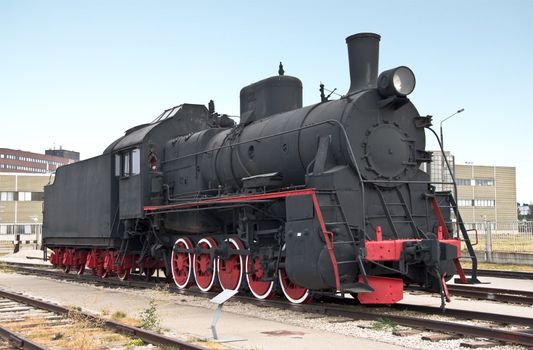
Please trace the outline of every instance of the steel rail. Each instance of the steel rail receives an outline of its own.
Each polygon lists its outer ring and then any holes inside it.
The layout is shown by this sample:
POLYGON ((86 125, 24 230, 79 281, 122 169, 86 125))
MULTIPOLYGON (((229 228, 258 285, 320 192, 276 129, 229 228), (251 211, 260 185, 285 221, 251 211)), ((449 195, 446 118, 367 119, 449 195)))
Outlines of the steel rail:
MULTIPOLYGON (((533 272, 517 271, 492 270, 479 270, 478 268, 477 273, 478 276, 492 277, 507 278, 518 279, 522 279, 533 280, 533 272)), ((465 273, 471 274, 471 269, 464 269, 465 273)))
POLYGON ((0 338, 4 339, 11 345, 18 349, 31 350, 48 350, 48 348, 42 346, 26 338, 21 336, 15 332, 0 326, 0 338))
POLYGON ((529 327, 533 327, 533 318, 525 317, 521 316, 505 315, 480 311, 463 310, 448 308, 443 312, 439 307, 426 306, 422 305, 405 304, 395 304, 390 306, 393 308, 402 311, 412 311, 435 315, 439 314, 443 316, 456 317, 454 318, 463 319, 476 320, 492 322, 508 325, 521 325, 529 327))
MULTIPOLYGON (((134 336, 139 338, 148 343, 161 346, 175 346, 185 350, 206 350, 206 348, 185 342, 178 339, 172 338, 146 330, 120 323, 97 316, 76 310, 75 313, 88 319, 96 321, 117 332, 130 336, 134 336)), ((73 312, 71 309, 58 305, 47 302, 0 289, 0 296, 9 299, 41 309, 47 310, 62 315, 67 315, 73 312)), ((43 349, 38 347, 30 349, 43 349)))
POLYGON ((533 305, 533 292, 529 291, 525 291, 505 289, 478 287, 467 285, 448 285, 448 289, 453 295, 486 300, 504 302, 509 303, 533 305))
POLYGON ((476 337, 481 337, 493 340, 520 345, 529 347, 533 347, 533 334, 517 331, 511 331, 486 327, 450 322, 410 317, 405 316, 389 315, 385 316, 359 312, 355 313, 346 310, 338 309, 331 309, 326 313, 333 315, 350 317, 371 320, 377 320, 384 317, 400 325, 416 328, 440 332, 451 333, 476 337))
MULTIPOLYGON (((522 304, 533 305, 533 292, 516 290, 491 288, 485 287, 476 287, 468 285, 458 285, 448 285, 448 289, 453 295, 499 302, 504 302, 516 304, 522 304)), ((13 266, 20 270, 25 270, 31 273, 38 271, 39 274, 46 274, 50 276, 58 276, 67 279, 80 282, 86 281, 95 284, 122 287, 126 286, 144 288, 149 288, 154 285, 152 281, 146 286, 139 285, 145 281, 131 280, 122 281, 115 279, 103 279, 87 275, 83 275, 65 274, 59 270, 50 268, 42 269, 42 265, 31 264, 31 265, 21 266, 15 263, 10 263, 0 262, 6 266, 13 266)), ((173 286, 172 286, 173 291, 181 291, 173 286)), ((419 290, 414 287, 413 290, 419 290)))

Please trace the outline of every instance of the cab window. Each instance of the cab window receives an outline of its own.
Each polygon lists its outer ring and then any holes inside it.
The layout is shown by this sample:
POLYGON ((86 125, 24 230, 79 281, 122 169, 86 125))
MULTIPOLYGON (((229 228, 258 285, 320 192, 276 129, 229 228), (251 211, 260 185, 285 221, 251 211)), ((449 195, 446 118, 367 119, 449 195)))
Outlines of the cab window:
POLYGON ((120 152, 115 155, 115 176, 127 177, 129 176, 136 175, 140 173, 140 151, 139 147, 134 149, 131 149, 120 152))

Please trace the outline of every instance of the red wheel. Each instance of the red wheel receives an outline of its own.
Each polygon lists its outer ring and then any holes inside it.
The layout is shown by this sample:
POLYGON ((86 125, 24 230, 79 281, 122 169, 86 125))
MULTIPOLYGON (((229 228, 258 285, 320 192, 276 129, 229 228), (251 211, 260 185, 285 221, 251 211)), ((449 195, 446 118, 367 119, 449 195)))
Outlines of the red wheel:
POLYGON ((75 266, 76 272, 78 275, 82 275, 84 273, 86 264, 87 257, 87 253, 85 251, 77 250, 75 253, 75 266))
POLYGON ((128 279, 131 273, 131 256, 127 256, 122 259, 122 263, 116 266, 116 270, 117 276, 120 280, 124 281, 128 279))
POLYGON ((279 279, 281 288, 286 298, 291 302, 297 304, 305 303, 310 301, 311 297, 308 289, 300 286, 289 280, 286 274, 284 269, 279 269, 279 279))
POLYGON ((72 257, 72 253, 71 249, 64 249, 61 255, 61 269, 62 269, 64 273, 69 273, 70 269, 71 269, 72 257))
MULTIPOLYGON (((188 288, 192 283, 192 264, 193 254, 184 252, 176 252, 173 248, 171 256, 171 260, 172 276, 176 286, 180 289, 188 288)), ((194 248, 192 242, 187 238, 183 237, 178 239, 174 244, 174 248, 190 249, 194 248)))
MULTIPOLYGON (((193 260, 193 267, 194 275, 196 283, 200 290, 206 292, 210 290, 213 286, 215 279, 216 271, 215 269, 216 265, 216 261, 212 261, 210 253, 203 253, 195 254, 193 260)), ((216 248, 216 243, 211 237, 201 239, 196 246, 201 249, 209 249, 216 248)))
POLYGON ((260 262, 260 258, 256 257, 246 256, 246 279, 250 290, 253 295, 258 299, 266 299, 272 296, 273 294, 274 281, 261 281, 264 275, 264 271, 260 262), (252 267, 252 261, 253 263, 253 270, 252 267))
POLYGON ((117 270, 117 277, 121 280, 123 281, 128 280, 131 272, 131 269, 126 268, 122 267, 118 267, 117 270))
POLYGON ((69 273, 70 271, 71 266, 67 265, 63 265, 62 267, 62 271, 65 273, 69 273))
POLYGON ((92 270, 93 275, 103 278, 105 277, 104 272, 104 259, 103 252, 99 250, 94 249, 91 253, 91 258, 87 258, 87 264, 86 266, 91 268, 92 270))
MULTIPOLYGON (((224 290, 238 290, 241 285, 244 269, 243 259, 242 255, 234 254, 225 259, 218 258, 216 262, 218 278, 221 286, 224 290)), ((229 238, 227 242, 230 249, 238 250, 242 250, 244 246, 239 239, 229 238)))
MULTIPOLYGON (((311 300, 311 296, 308 289, 300 286, 296 284, 289 279, 286 274, 285 269, 279 269, 279 280, 282 291, 286 298, 291 302, 297 304, 306 303, 311 300)), ((285 246, 283 246, 282 250, 285 250, 285 246)), ((282 262, 285 260, 282 258, 282 262)))
POLYGON ((60 250, 61 249, 55 248, 51 250, 53 251, 52 252, 49 258, 50 263, 56 268, 59 266, 60 250))
POLYGON ((115 255, 113 251, 106 251, 103 259, 103 272, 101 276, 102 278, 106 278, 110 276, 111 275, 113 271, 115 255))

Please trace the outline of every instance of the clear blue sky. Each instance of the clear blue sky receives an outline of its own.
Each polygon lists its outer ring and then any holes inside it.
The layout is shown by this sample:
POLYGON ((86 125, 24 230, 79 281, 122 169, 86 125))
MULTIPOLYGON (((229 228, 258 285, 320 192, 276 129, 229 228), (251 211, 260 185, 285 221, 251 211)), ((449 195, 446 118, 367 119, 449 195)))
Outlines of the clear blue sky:
MULTIPOLYGON (((83 158, 95 156, 131 126, 150 121, 165 108, 185 102, 205 104, 213 98, 219 112, 238 115, 240 87, 277 73, 278 61, 283 61, 286 73, 300 78, 304 85, 304 104, 316 103, 319 99, 318 86, 322 80, 328 88, 346 92, 349 84, 345 36, 370 30, 381 35, 380 71, 400 65, 407 65, 416 73, 417 85, 411 98, 422 115, 432 114, 437 123, 461 107, 466 111, 444 123, 446 147, 456 155, 457 163, 472 162, 476 164, 516 166, 517 170, 518 201, 533 202, 533 151, 533 1, 339 1, 335 2, 239 1, 44 1, 0 0, 0 88, 1 146, 39 152, 54 145, 80 151, 83 158)), ((429 148, 435 148, 436 142, 429 141, 429 148)))

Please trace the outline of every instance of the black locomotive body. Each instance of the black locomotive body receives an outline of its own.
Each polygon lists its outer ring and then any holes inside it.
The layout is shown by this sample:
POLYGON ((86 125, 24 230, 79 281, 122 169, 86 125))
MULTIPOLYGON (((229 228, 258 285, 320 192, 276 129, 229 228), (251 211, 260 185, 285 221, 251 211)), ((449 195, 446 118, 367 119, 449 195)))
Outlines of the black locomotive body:
POLYGON ((444 293, 446 280, 455 274, 460 254, 459 235, 452 232, 449 208, 457 209, 449 193, 436 193, 428 175, 419 168, 432 157, 425 151, 425 128, 431 125, 431 117, 421 117, 407 96, 414 87, 414 77, 407 67, 399 67, 377 75, 380 36, 364 32, 347 38, 351 83, 349 92, 338 100, 330 101, 324 95, 320 103, 302 108, 302 83, 296 78, 281 74, 242 88, 240 121, 237 125, 225 115, 215 113, 213 106, 183 105, 166 110, 156 121, 133 128, 107 148, 102 156, 62 167, 57 171, 54 184, 45 188, 43 243, 54 251, 50 261, 66 270, 73 268, 82 273, 87 266, 100 276, 115 274, 125 280, 133 269, 150 276, 155 269, 163 269, 180 289, 194 284, 206 292, 218 284, 224 289, 248 288, 256 298, 268 298, 279 288, 289 300, 297 303, 307 301, 313 292, 343 292, 355 294, 361 303, 390 304, 402 299, 404 284, 417 284, 426 289, 444 293))

